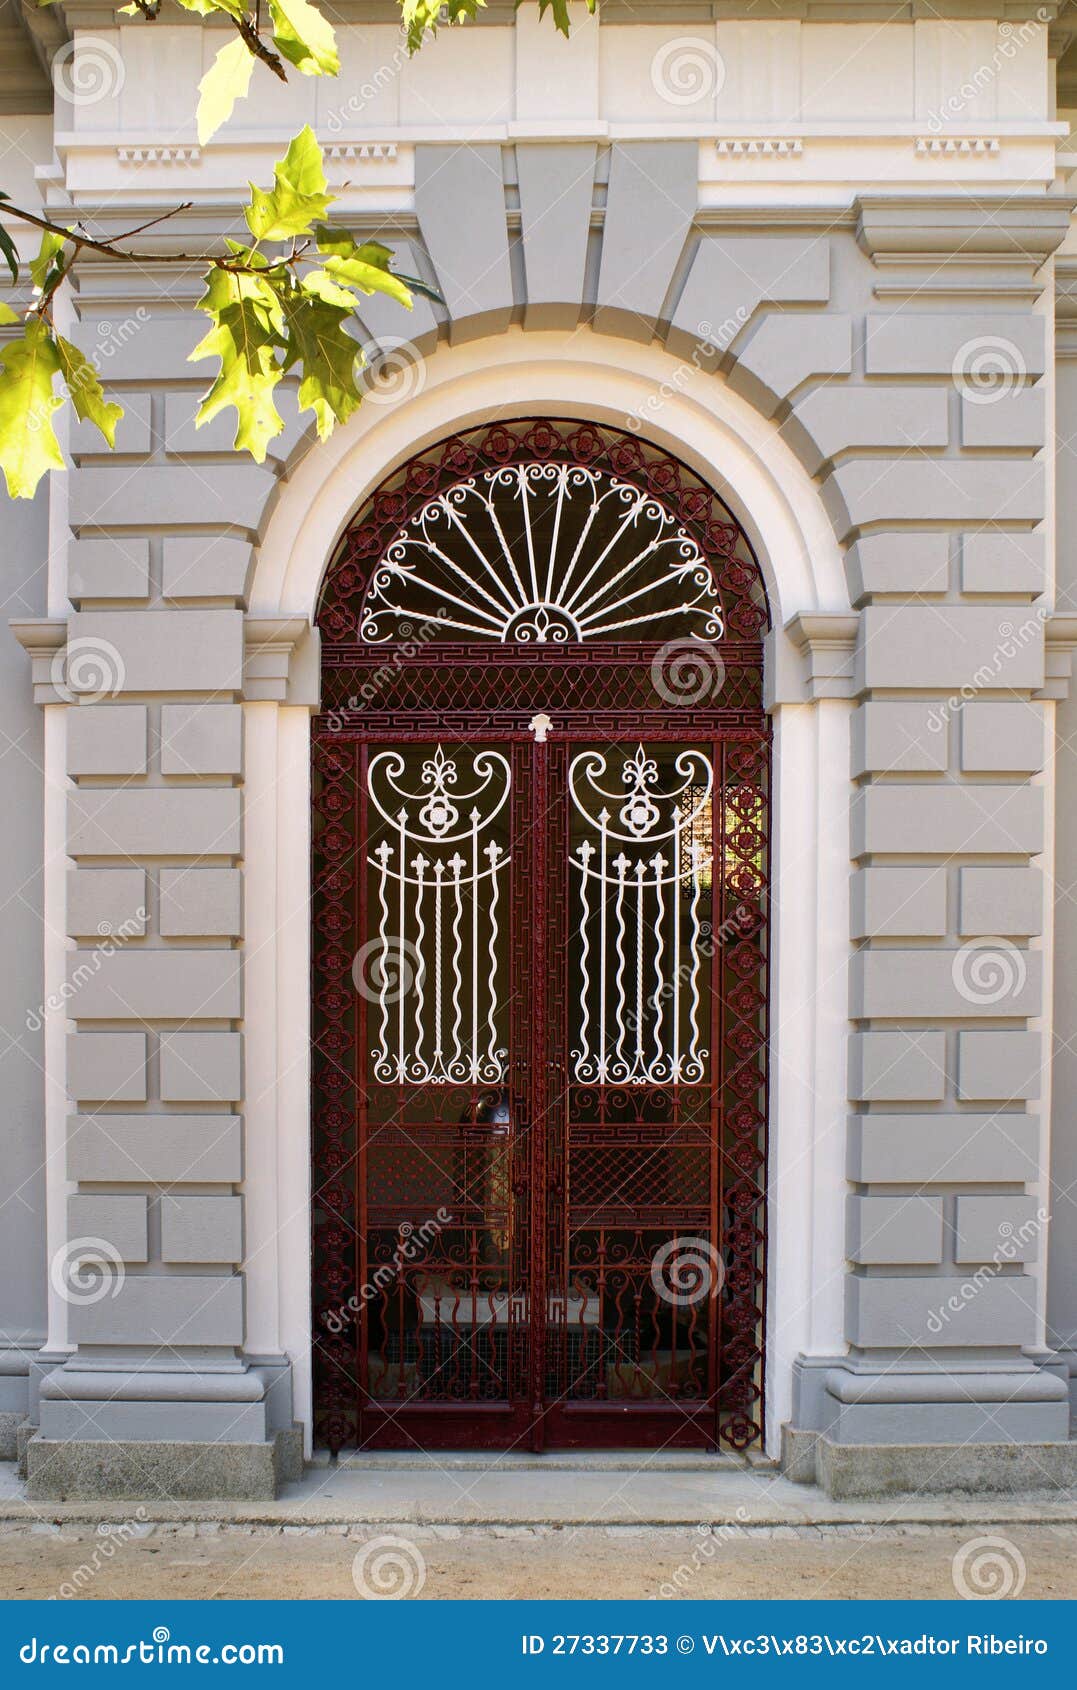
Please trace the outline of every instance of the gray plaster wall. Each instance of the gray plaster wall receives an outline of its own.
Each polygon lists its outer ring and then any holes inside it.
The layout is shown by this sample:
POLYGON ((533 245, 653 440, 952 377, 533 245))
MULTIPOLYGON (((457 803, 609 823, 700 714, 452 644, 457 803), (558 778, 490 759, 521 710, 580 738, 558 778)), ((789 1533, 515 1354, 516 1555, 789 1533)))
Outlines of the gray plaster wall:
MULTIPOLYGON (((556 149, 557 196, 543 176, 541 148, 419 148, 409 258, 441 285, 447 309, 423 306, 407 326, 419 355, 521 323, 658 342, 727 382, 777 425, 812 477, 845 555, 859 630, 841 694, 851 697, 849 874, 857 953, 848 982, 847 1353, 802 1374, 795 1419, 844 1443, 1060 1439, 1067 1429, 1055 1378, 1038 1365, 1036 1302, 1027 1260, 999 1248, 1027 1220, 1042 1073, 1036 872, 1045 845, 1043 563, 1044 326, 1031 309, 1040 269, 1066 231, 1066 207, 1016 195, 1001 210, 921 200, 914 220, 877 199, 789 234, 696 216, 697 146, 677 141, 556 149), (998 396, 969 398, 965 366, 984 344, 1003 347, 1014 373, 998 396), (1017 983, 992 998, 977 969, 984 952, 1017 983), (521 263, 511 262, 508 205, 519 198, 521 263), (924 1373, 955 1382, 924 1404, 924 1373)), ((244 616, 247 570, 280 479, 307 437, 297 423, 264 467, 222 457, 221 432, 188 427, 203 378, 186 363, 190 324, 138 274, 85 287, 84 326, 142 311, 110 367, 111 382, 136 413, 123 468, 83 452, 71 478, 70 641, 106 653, 108 696, 71 706, 69 852, 77 879, 70 926, 79 943, 145 892, 146 921, 70 998, 76 1081, 67 1170, 89 1206, 78 1224, 113 1224, 133 1269, 124 1290, 76 1332, 94 1365, 124 1373, 116 1401, 140 1400, 139 1437, 167 1436, 176 1411, 131 1374, 162 1329, 188 1372, 245 1367, 241 1266, 244 1056, 242 758, 235 704, 286 695, 286 641, 275 669, 244 616), (135 1189, 149 1197, 148 1213, 101 1208, 135 1189), (174 1277, 199 1254, 197 1277, 174 1277)), ((88 1416, 42 1404, 42 1434, 129 1436, 130 1414, 99 1403, 88 1416)), ((234 1423, 246 1438, 269 1431, 237 1386, 234 1423)), ((374 309, 365 327, 375 345, 401 328, 374 309)), ((82 1354, 70 1361, 64 1403, 79 1402, 82 1354)), ((190 1436, 222 1437, 217 1414, 192 1421, 190 1436)))

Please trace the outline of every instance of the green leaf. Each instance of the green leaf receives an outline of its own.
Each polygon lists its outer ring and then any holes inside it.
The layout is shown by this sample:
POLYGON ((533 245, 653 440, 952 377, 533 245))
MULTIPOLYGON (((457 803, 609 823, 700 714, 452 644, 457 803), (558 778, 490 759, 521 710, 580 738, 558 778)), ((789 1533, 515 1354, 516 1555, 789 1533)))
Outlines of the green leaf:
POLYGON ((421 47, 427 33, 436 34, 440 24, 456 25, 471 20, 476 16, 479 9, 484 9, 486 0, 409 0, 400 0, 402 21, 406 32, 409 53, 414 53, 421 47))
POLYGON ((4 227, 0 224, 0 249, 6 261, 11 274, 13 283, 17 283, 18 277, 18 258, 14 243, 4 227))
POLYGON ((78 347, 58 334, 56 341, 62 374, 67 384, 75 411, 80 420, 87 421, 97 426, 110 448, 115 448, 115 428, 125 413, 119 404, 106 400, 97 372, 78 347))
POLYGON ((184 9, 202 16, 208 16, 214 13, 222 13, 233 19, 240 19, 245 11, 241 0, 177 0, 184 9))
POLYGON ((337 422, 344 422, 360 404, 362 397, 356 382, 357 369, 363 362, 361 349, 344 327, 352 314, 297 290, 283 301, 289 339, 283 367, 287 370, 301 363, 303 374, 299 389, 299 408, 314 412, 320 440, 328 439, 337 422))
POLYGON ((17 312, 5 303, 0 301, 0 325, 9 325, 18 323, 21 320, 17 312))
POLYGON ((247 451, 259 462, 264 461, 268 444, 285 426, 276 408, 274 390, 284 371, 275 354, 286 346, 283 314, 277 291, 269 280, 215 269, 207 277, 207 289, 198 306, 210 316, 213 326, 190 355, 190 362, 214 355, 220 359, 220 370, 197 413, 196 426, 200 426, 231 405, 238 412, 234 447, 247 451))
POLYGON ((43 475, 50 469, 63 469, 64 463, 52 421, 53 414, 64 402, 53 394, 53 378, 61 370, 57 347, 46 325, 36 318, 27 321, 22 336, 0 345, 0 462, 11 498, 32 498, 43 475))
POLYGON ((365 262, 359 259, 330 255, 325 259, 324 270, 336 281, 368 295, 376 292, 385 293, 410 310, 412 304, 411 295, 401 279, 388 270, 387 266, 365 262))
POLYGON ((290 143, 285 158, 275 165, 275 187, 267 193, 251 184, 252 198, 245 214, 248 226, 256 240, 282 241, 307 232, 313 220, 323 217, 334 197, 328 194, 321 151, 310 127, 306 126, 290 143))
POLYGON ((255 60, 243 40, 238 37, 218 51, 213 63, 198 85, 200 98, 197 109, 197 132, 199 144, 204 146, 215 132, 231 117, 236 101, 247 95, 255 60))
POLYGON ((62 272, 62 262, 57 263, 66 243, 66 235, 46 230, 42 236, 40 248, 37 257, 31 261, 29 268, 32 280, 38 288, 43 289, 52 278, 57 268, 62 272))
POLYGON ((268 0, 273 28, 273 42, 281 55, 306 75, 337 75, 341 69, 334 29, 321 13, 307 0, 268 0))

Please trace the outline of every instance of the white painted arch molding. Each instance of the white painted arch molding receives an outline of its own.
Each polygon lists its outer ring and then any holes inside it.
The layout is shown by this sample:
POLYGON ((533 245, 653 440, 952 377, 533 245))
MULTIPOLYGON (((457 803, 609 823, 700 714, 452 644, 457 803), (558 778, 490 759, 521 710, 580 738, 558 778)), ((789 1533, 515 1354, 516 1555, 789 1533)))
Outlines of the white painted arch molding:
POLYGON ((323 576, 338 540, 352 515, 379 484, 409 458, 456 431, 505 418, 538 415, 572 417, 632 430, 685 462, 718 491, 741 521, 764 571, 774 625, 782 629, 798 614, 849 614, 850 600, 842 553, 816 485, 774 424, 721 378, 687 365, 662 348, 580 330, 538 332, 514 328, 459 346, 440 346, 417 366, 410 396, 392 404, 370 399, 327 444, 297 450, 270 511, 255 558, 248 599, 251 617, 313 617, 323 576))

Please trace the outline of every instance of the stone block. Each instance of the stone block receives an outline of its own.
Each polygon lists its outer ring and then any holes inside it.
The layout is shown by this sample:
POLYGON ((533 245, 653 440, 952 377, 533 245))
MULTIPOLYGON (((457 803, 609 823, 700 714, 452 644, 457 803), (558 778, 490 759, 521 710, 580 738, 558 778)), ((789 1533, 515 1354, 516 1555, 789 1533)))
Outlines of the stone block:
POLYGON ((215 525, 258 531, 277 480, 272 471, 239 458, 227 465, 207 464, 200 466, 196 481, 185 463, 141 465, 135 475, 129 467, 85 467, 71 480, 69 518, 72 528, 133 529, 215 525))
POLYGON ((208 1102, 231 1103, 243 1098, 242 1057, 242 1034, 226 1032, 172 1032, 161 1035, 161 1098, 168 1102, 208 1102))
POLYGON ((1010 1262, 1025 1263, 1035 1261, 1043 1251, 1046 1237, 1046 1219, 1036 1198, 1029 1196, 958 1195, 955 1204, 955 1235, 954 1258, 958 1263, 995 1264, 1002 1265, 1010 1262))
POLYGON ((75 1272, 81 1277, 80 1263, 84 1261, 91 1267, 100 1264, 107 1268, 119 1261, 126 1263, 145 1263, 148 1259, 148 1198, 143 1194, 120 1195, 72 1195, 68 1200, 68 1244, 66 1254, 75 1272), (95 1254, 94 1243, 104 1244, 105 1250, 95 1254), (86 1247, 77 1251, 71 1248, 76 1242, 86 1247))
MULTIPOLYGON (((146 1039, 142 1033, 91 1032, 67 1036, 67 1087, 69 1096, 80 1101, 109 1103, 145 1101, 147 1094, 146 1065, 146 1039)), ((75 1008, 73 999, 68 1012, 75 1008)))
POLYGON ((506 328, 513 306, 501 152, 499 145, 458 145, 450 146, 419 145, 415 151, 415 213, 451 319, 453 341, 506 328))
POLYGON ((166 1346, 239 1345, 243 1340, 243 1282, 241 1276, 187 1276, 148 1274, 128 1277, 111 1296, 93 1303, 71 1303, 69 1310, 69 1332, 74 1341, 81 1344, 116 1344, 166 1346))
POLYGON ((962 399, 962 443, 967 448, 1005 448, 1037 450, 1045 445, 1046 415, 1045 390, 1040 386, 1001 390, 982 400, 967 392, 962 399))
POLYGON ((905 1265, 937 1264, 941 1259, 943 1247, 942 1198, 909 1194, 892 1197, 851 1195, 847 1200, 847 1254, 850 1261, 862 1265, 890 1264, 905 1265))
POLYGON ((145 539, 118 536, 110 538, 72 540, 68 552, 67 594, 74 604, 94 600, 145 601, 149 595, 149 542, 145 539))
POLYGON ((148 856, 239 856, 241 847, 241 795, 237 789, 228 788, 119 790, 81 789, 68 797, 68 853, 74 857, 93 856, 138 858, 148 856))
POLYGON ((867 606, 861 613, 855 661, 856 688, 919 688, 957 691, 964 688, 1033 689, 1041 686, 1044 678, 1044 648, 1041 625, 1034 621, 1026 638, 1021 638, 1006 607, 936 606, 929 607, 867 606))
POLYGON ((814 316, 806 322, 800 314, 766 313, 740 353, 730 383, 745 392, 755 406, 768 416, 809 379, 847 373, 852 366, 852 321, 848 316, 814 316))
POLYGON ((857 1033, 850 1038, 849 1097, 861 1101, 938 1101, 943 1097, 945 1086, 945 1035, 936 1031, 911 1032, 882 1030, 857 1033))
POLYGON ((983 531, 964 535, 962 542, 961 589, 967 595, 1015 596, 1022 595, 1037 596, 1043 592, 1045 583, 1045 542, 1042 532, 997 532, 983 531))
POLYGON ((945 447, 949 436, 948 397, 946 390, 903 387, 858 386, 833 382, 811 390, 795 403, 791 419, 782 430, 794 444, 802 429, 813 450, 803 455, 811 472, 817 475, 825 462, 850 449, 921 449, 945 447))
POLYGON ((579 321, 585 289, 585 271, 593 200, 596 147, 592 143, 520 144, 515 147, 527 297, 525 325, 528 329, 572 326, 579 321))
POLYGON ((191 1115, 99 1114, 73 1117, 69 1127, 67 1154, 68 1178, 83 1182, 179 1184, 183 1183, 232 1184, 242 1178, 241 1120, 240 1116, 195 1114, 191 1115))
POLYGON ((161 1199, 161 1242, 162 1258, 167 1263, 238 1263, 243 1259, 242 1198, 226 1196, 188 1196, 164 1194, 161 1199))
POLYGON ((90 978, 84 979, 71 997, 67 1013, 74 1019, 118 1019, 159 1020, 230 1019, 241 1015, 240 955, 236 951, 180 949, 118 950, 102 959, 90 978))
POLYGON ((1046 515, 1046 486, 1042 460, 1036 459, 1020 463, 979 457, 938 459, 909 457, 892 459, 870 458, 845 460, 824 483, 823 498, 841 535, 870 524, 891 525, 914 518, 918 522, 984 523, 997 519, 1001 486, 1005 488, 1006 517, 1015 522, 1037 523, 1046 515))
POLYGON ((936 1348, 955 1349, 980 1345, 1020 1346, 1033 1343, 1037 1326, 1035 1300, 1032 1283, 1023 1276, 997 1276, 978 1285, 957 1277, 867 1277, 851 1274, 846 1277, 847 1337, 857 1347, 896 1349, 936 1348))
POLYGON ((594 324, 599 331, 626 335, 639 340, 649 339, 658 320, 696 212, 698 192, 698 143, 694 140, 616 141, 610 148, 609 173, 594 324))
POLYGON ((80 869, 69 871, 67 876, 66 931, 70 936, 124 939, 143 936, 146 930, 147 908, 146 876, 143 870, 80 869))
POLYGON ((946 872, 941 868, 880 866, 858 871, 851 879, 852 938, 939 937, 945 935, 947 922, 947 895, 946 872))
POLYGON ((1009 937, 1035 936, 1042 932, 1044 913, 1044 886, 1040 869, 1011 866, 963 867, 959 873, 959 932, 965 936, 991 935, 1009 937))
POLYGON ((93 704, 74 707, 67 712, 67 771, 72 777, 142 775, 147 771, 147 709, 142 705, 93 704))
POLYGON ((961 767, 966 772, 1013 773, 1039 772, 1044 766, 1046 751, 1044 710, 1038 702, 968 702, 960 713, 961 767))
POLYGON ((1043 317, 990 312, 937 314, 916 310, 893 309, 882 313, 868 313, 865 328, 865 368, 869 376, 940 376, 957 381, 973 379, 978 360, 990 353, 1009 358, 1006 367, 1011 375, 1043 375, 1046 365, 1046 346, 1043 317))
POLYGON ((1042 957, 1040 953, 969 945, 958 950, 889 948, 860 952, 850 960, 850 1013, 857 1019, 970 1018, 1038 1015, 1041 1008, 1042 957))
POLYGON ((948 739, 945 722, 930 700, 871 700, 863 703, 853 712, 851 741, 852 747, 851 772, 854 778, 867 773, 933 773, 945 771, 948 763, 948 739))
MULTIPOLYGON (((120 454, 148 454, 151 448, 151 394, 124 393, 122 400, 124 415, 117 424, 114 440, 115 451, 120 454)), ((108 454, 110 449, 98 428, 92 422, 79 420, 73 413, 70 419, 68 448, 73 457, 79 458, 88 454, 108 454)))
POLYGON ((69 626, 69 686, 72 691, 99 691, 100 682, 96 674, 89 675, 85 688, 80 688, 70 669, 72 648, 79 642, 104 654, 116 676, 112 692, 234 692, 241 687, 243 671, 243 615, 238 609, 190 609, 75 612, 69 626))
POLYGON ((239 870, 219 869, 176 868, 162 869, 160 883, 160 921, 162 935, 170 937, 239 936, 242 932, 242 878, 239 870))
POLYGON ((1021 1113, 871 1114, 849 1120, 848 1178, 853 1182, 874 1185, 897 1184, 967 1184, 1022 1183, 1037 1176, 1040 1126, 1036 1117, 1021 1113))
POLYGON ((1043 848, 1043 793, 1031 786, 881 785, 856 793, 851 806, 854 856, 882 853, 938 854, 1038 854, 1043 848))
POLYGON ((998 1101, 1031 1100, 1039 1097, 1041 1086, 1042 1041, 1039 1033, 1002 1030, 962 1031, 958 1036, 958 1067, 957 1090, 959 1099, 971 1101, 998 1101))
POLYGON ((678 356, 691 356, 698 347, 711 345, 717 353, 726 352, 762 304, 826 304, 830 296, 830 247, 826 237, 787 236, 769 233, 759 236, 702 236, 692 260, 688 276, 674 311, 669 346, 678 356))
POLYGON ((166 536, 163 543, 162 592, 164 598, 174 601, 189 599, 222 599, 233 602, 245 600, 252 550, 250 542, 214 535, 166 536))
POLYGON ((243 747, 243 714, 241 705, 198 703, 163 705, 161 715, 161 768, 165 775, 239 775, 242 771, 243 747))
POLYGON ((867 598, 880 595, 900 595, 905 597, 941 595, 947 591, 950 568, 950 535, 939 532, 902 531, 898 533, 879 533, 861 537, 849 550, 847 558, 851 597, 854 604, 861 604, 867 598))

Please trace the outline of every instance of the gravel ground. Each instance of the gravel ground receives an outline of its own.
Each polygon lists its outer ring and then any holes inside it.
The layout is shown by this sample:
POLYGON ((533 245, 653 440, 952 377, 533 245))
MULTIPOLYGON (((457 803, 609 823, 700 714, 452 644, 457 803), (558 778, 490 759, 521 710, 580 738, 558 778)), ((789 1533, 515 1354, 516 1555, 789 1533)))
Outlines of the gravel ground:
POLYGON ((88 1527, 38 1525, 0 1530, 0 1592, 5 1598, 148 1599, 355 1599, 380 1579, 426 1598, 954 1598, 955 1580, 978 1593, 1061 1599, 1077 1598, 1077 1526, 851 1527, 702 1531, 697 1528, 291 1528, 196 1526, 120 1526, 103 1535, 88 1527))

